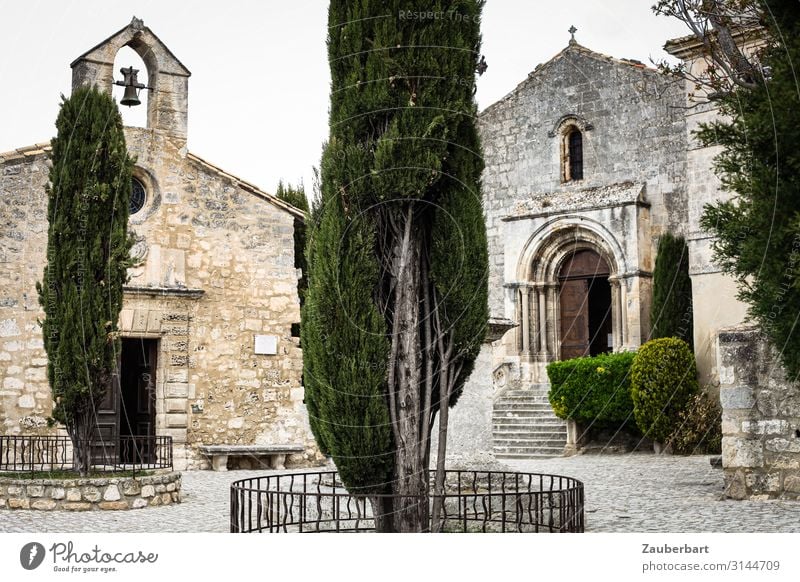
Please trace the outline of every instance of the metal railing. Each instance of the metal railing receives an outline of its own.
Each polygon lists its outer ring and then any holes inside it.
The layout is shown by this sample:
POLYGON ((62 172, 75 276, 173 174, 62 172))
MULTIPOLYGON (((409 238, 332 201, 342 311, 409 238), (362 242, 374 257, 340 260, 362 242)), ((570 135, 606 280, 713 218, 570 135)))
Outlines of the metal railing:
MULTIPOLYGON (((542 474, 507 472, 448 470, 443 498, 443 532, 563 532, 580 533, 584 531, 584 491, 582 482, 569 477, 542 474)), ((356 496, 347 491, 335 471, 324 471, 263 476, 234 481, 230 489, 230 530, 234 533, 270 532, 365 532, 376 531, 371 502, 363 495, 356 496)), ((395 501, 407 501, 395 495, 370 496, 370 499, 391 497, 395 501)), ((416 501, 422 503, 432 503, 434 496, 430 495, 416 501)))
MULTIPOLYGON (((124 472, 132 472, 134 477, 140 471, 173 468, 172 436, 121 436, 110 440, 93 439, 89 443, 91 471, 113 473, 124 472)), ((73 441, 67 436, 18 436, 0 435, 0 473, 38 473, 77 471, 73 441)))

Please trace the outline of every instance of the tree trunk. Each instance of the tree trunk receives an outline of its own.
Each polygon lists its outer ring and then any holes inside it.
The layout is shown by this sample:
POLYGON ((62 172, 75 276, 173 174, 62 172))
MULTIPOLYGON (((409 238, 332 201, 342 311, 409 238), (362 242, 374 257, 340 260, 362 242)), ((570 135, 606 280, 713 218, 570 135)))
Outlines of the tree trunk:
POLYGON ((67 425, 69 435, 73 444, 73 455, 75 459, 75 464, 80 476, 84 477, 88 475, 91 465, 91 439, 94 427, 91 421, 91 416, 87 413, 79 413, 71 423, 67 425))
POLYGON ((395 533, 393 514, 393 501, 391 497, 374 496, 369 498, 373 513, 375 524, 375 533, 395 533))
POLYGON ((413 223, 413 207, 409 206, 405 213, 403 236, 398 239, 393 253, 396 263, 396 282, 393 316, 395 333, 392 338, 395 357, 391 364, 394 369, 393 382, 390 382, 390 398, 395 398, 393 421, 399 438, 396 444, 394 494, 400 497, 395 500, 395 527, 397 532, 420 532, 429 530, 428 485, 428 467, 424 465, 420 449, 427 444, 420 431, 422 425, 420 408, 422 375, 423 366, 421 348, 420 326, 421 268, 422 244, 413 223))

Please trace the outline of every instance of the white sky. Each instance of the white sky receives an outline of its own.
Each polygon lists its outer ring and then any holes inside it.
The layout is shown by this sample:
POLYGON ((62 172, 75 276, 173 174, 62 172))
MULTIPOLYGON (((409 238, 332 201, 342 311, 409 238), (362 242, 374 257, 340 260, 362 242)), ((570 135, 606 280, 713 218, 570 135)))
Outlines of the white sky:
MULTIPOLYGON (((329 80, 325 51, 327 0, 229 0, 225 1, 105 0, 0 0, 0 127, 0 152, 51 139, 61 93, 68 95, 71 87, 70 61, 129 23, 134 14, 148 26, 192 72, 189 84, 189 150, 271 193, 280 177, 295 183, 303 178, 310 192, 312 167, 318 165, 322 142, 326 139, 329 80)), ((651 0, 487 0, 483 20, 483 51, 490 69, 479 80, 477 97, 481 110, 510 92, 538 64, 546 61, 568 44, 570 24, 579 28, 575 38, 584 46, 617 57, 647 61, 667 57, 661 48, 667 39, 687 34, 680 22, 652 15, 651 0)), ((144 106, 124 112, 125 122, 140 125, 143 111, 144 106)), ((120 52, 115 69, 140 62, 120 52)))

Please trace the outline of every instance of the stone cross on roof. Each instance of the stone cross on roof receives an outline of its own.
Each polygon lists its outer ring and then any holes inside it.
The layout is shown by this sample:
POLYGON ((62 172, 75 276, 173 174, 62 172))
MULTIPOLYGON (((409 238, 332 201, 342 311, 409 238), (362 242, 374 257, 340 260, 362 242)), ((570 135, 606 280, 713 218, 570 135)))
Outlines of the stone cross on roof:
POLYGON ((571 36, 570 42, 576 42, 575 35, 578 29, 573 25, 569 28, 568 32, 572 35, 571 36))

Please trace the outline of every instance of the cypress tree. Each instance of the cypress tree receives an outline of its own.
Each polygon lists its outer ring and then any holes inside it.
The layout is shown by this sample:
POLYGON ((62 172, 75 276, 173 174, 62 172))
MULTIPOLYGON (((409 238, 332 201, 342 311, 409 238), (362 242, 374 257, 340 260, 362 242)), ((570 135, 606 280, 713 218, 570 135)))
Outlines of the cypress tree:
POLYGON ((323 448, 333 456, 346 487, 358 492, 395 494, 394 502, 372 496, 377 528, 382 531, 423 531, 440 528, 438 496, 431 517, 428 504, 431 430, 439 414, 439 439, 435 493, 443 492, 448 408, 455 404, 473 367, 485 333, 488 316, 487 289, 488 252, 479 183, 483 165, 476 125, 475 72, 479 61, 481 0, 431 1, 423 3, 330 0, 328 50, 331 71, 330 136, 322 157, 320 199, 313 210, 307 249, 310 277, 302 323, 306 394, 313 429, 323 448))
POLYGON ((120 347, 118 320, 128 268, 131 264, 129 252, 133 239, 127 234, 133 161, 128 157, 121 118, 115 103, 109 95, 94 88, 78 88, 62 103, 56 123, 57 135, 52 141, 52 162, 47 190, 49 227, 48 231, 47 264, 37 289, 45 317, 41 323, 48 360, 47 374, 54 401, 52 419, 63 423, 73 443, 80 473, 85 476, 90 466, 90 439, 94 436, 97 408, 110 386, 120 347))
MULTIPOLYGON (((305 220, 299 218, 295 218, 294 223, 294 246, 295 268, 300 269, 301 273, 301 277, 298 281, 298 293, 301 307, 303 305, 307 286, 307 264, 305 256, 306 232, 306 227, 305 220)), ((302 184, 298 187, 288 184, 284 185, 283 181, 280 179, 275 196, 305 213, 307 219, 309 211, 309 207, 304 188, 302 184)))
POLYGON ((653 276, 653 295, 651 309, 651 316, 652 327, 651 338, 674 337, 685 340, 691 348, 693 344, 693 320, 691 279, 689 273, 689 258, 688 247, 683 237, 666 233, 659 240, 653 276))

